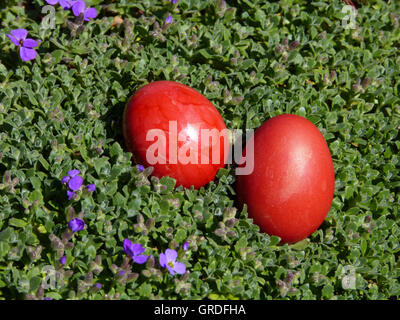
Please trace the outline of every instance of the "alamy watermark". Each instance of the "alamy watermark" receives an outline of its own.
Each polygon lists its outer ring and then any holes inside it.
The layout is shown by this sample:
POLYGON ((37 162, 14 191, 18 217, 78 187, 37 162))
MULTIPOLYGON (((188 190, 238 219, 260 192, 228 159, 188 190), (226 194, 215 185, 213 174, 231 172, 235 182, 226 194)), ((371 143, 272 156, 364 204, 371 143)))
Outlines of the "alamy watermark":
POLYGON ((45 275, 43 280, 42 281, 41 286, 42 284, 43 289, 48 290, 46 289, 54 290, 59 289, 62 287, 64 279, 62 273, 58 272, 52 265, 45 265, 42 270, 42 271, 45 275))
POLYGON ((55 29, 56 25, 56 12, 54 6, 49 5, 45 5, 47 6, 42 7, 41 13, 43 14, 47 14, 43 17, 41 24, 41 28, 46 30, 49 29, 55 29))
POLYGON ((342 9, 341 12, 345 14, 341 21, 342 27, 345 29, 355 29, 356 27, 356 21, 357 11, 353 6, 349 5, 345 5, 342 9))
POLYGON ((341 280, 342 288, 346 290, 352 290, 356 289, 356 271, 354 267, 349 265, 345 265, 347 266, 344 266, 341 272, 341 280))
POLYGON ((178 128, 177 121, 169 121, 168 133, 160 129, 152 129, 147 132, 146 137, 146 141, 154 142, 147 148, 146 155, 146 160, 150 165, 159 164, 218 164, 222 163, 227 164, 236 164, 239 166, 235 169, 237 175, 248 175, 252 173, 254 168, 254 139, 251 139, 254 133, 253 129, 246 130, 244 138, 242 130, 231 130, 225 129, 221 130, 200 128, 199 125, 193 124, 189 125, 178 132, 178 128), (243 154, 243 140, 245 140, 246 148, 243 154))

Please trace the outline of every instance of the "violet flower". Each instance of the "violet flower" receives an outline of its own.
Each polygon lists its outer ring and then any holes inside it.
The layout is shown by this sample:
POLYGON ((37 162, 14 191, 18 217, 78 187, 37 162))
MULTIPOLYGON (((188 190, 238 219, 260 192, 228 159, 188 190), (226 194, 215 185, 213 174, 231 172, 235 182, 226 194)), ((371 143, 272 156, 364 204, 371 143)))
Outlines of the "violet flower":
POLYGON ((149 257, 147 256, 142 254, 145 250, 141 244, 133 243, 128 239, 125 239, 123 243, 123 247, 126 254, 132 258, 135 263, 141 264, 145 263, 149 257))
POLYGON ((68 187, 73 191, 77 191, 81 187, 83 182, 83 178, 82 177, 77 175, 77 176, 72 177, 68 182, 68 187))
POLYGON ((83 230, 83 229, 85 225, 84 221, 81 220, 77 218, 73 218, 75 219, 70 220, 68 224, 68 225, 70 229, 73 233, 83 230))
POLYGON ((67 195, 69 200, 71 200, 74 196, 76 191, 80 189, 82 185, 83 181, 82 177, 78 175, 80 171, 75 169, 67 172, 67 176, 65 176, 61 179, 61 183, 64 184, 68 185, 69 190, 67 190, 67 195))
POLYGON ((67 194, 68 200, 74 199, 72 198, 75 196, 75 192, 68 190, 67 189, 67 194))
POLYGON ((73 170, 71 170, 67 172, 67 176, 65 176, 61 179, 61 183, 64 184, 68 183, 70 179, 78 175, 79 173, 80 175, 80 171, 75 169, 73 170))
POLYGON ((35 59, 37 54, 34 48, 38 46, 38 42, 37 41, 33 39, 27 38, 28 32, 26 29, 15 29, 10 32, 10 34, 6 34, 13 43, 15 45, 20 49, 19 52, 20 56, 23 61, 29 61, 35 59))
POLYGON ((66 262, 66 258, 68 257, 64 256, 59 259, 59 260, 62 266, 63 265, 64 266, 66 262))
POLYGON ((143 172, 144 170, 144 166, 140 164, 139 164, 135 167, 137 168, 139 172, 143 172))
POLYGON ((47 3, 51 5, 61 4, 59 5, 65 10, 70 9, 74 1, 72 0, 46 0, 47 3))
POLYGON ((176 251, 171 249, 166 249, 165 254, 163 253, 160 254, 159 261, 161 267, 166 267, 171 275, 173 275, 176 273, 180 274, 184 274, 186 271, 186 267, 184 263, 178 262, 176 260, 178 255, 176 251))
POLYGON ((170 24, 171 23, 173 19, 171 15, 169 14, 167 18, 165 19, 165 23, 168 24, 170 24))
POLYGON ((94 184, 91 184, 87 185, 87 187, 88 191, 93 192, 95 191, 96 187, 96 185, 94 184))
POLYGON ((186 251, 189 249, 189 243, 187 242, 185 242, 182 247, 183 250, 186 251))
POLYGON ((84 1, 82 0, 77 0, 79 1, 75 1, 72 5, 72 10, 74 15, 78 17, 81 13, 83 13, 85 22, 86 21, 90 21, 90 19, 98 17, 97 16, 97 10, 94 8, 86 8, 86 5, 84 1))

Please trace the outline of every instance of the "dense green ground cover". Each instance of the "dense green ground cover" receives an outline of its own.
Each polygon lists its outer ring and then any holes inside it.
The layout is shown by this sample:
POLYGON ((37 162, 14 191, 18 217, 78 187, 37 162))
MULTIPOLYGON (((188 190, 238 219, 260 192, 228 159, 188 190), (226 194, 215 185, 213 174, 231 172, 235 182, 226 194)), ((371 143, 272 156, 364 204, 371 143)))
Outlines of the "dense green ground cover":
POLYGON ((400 57, 400 7, 397 1, 369 1, 358 10, 353 29, 343 27, 343 2, 339 0, 314 2, 295 0, 270 1, 242 0, 222 2, 209 0, 179 0, 175 6, 167 1, 131 0, 109 1, 94 0, 85 2, 98 9, 100 15, 78 29, 71 24, 75 19, 72 13, 56 7, 56 27, 48 30, 41 21, 43 0, 23 1, 5 0, 0 6, 0 299, 48 298, 113 299, 143 298, 298 299, 386 299, 399 297, 400 145, 400 57), (124 148, 121 130, 123 106, 134 91, 152 81, 165 79, 178 81, 197 89, 212 101, 232 129, 256 128, 272 116, 292 112, 307 117, 321 130, 330 148, 335 165, 336 187, 332 207, 325 222, 309 239, 293 245, 279 245, 279 238, 260 233, 245 211, 235 208, 234 170, 228 167, 220 171, 215 181, 200 190, 174 189, 174 181, 168 178, 159 180, 137 170, 124 148), (30 37, 41 40, 36 60, 22 62, 16 48, 6 35, 15 28, 27 28, 30 37), (96 183, 97 190, 69 201, 60 180, 70 169, 80 169, 85 184, 96 183), (175 248, 189 273, 172 276, 158 265, 158 255, 168 248, 175 248), (125 238, 142 244, 153 258, 142 266, 127 260, 122 245, 125 238), (87 228, 70 236, 64 233, 72 216, 83 218, 87 228), (169 12, 173 16, 172 24, 164 23, 169 12), (180 248, 187 240, 190 250, 184 251, 180 248), (66 262, 63 267, 58 260, 65 255, 66 262))

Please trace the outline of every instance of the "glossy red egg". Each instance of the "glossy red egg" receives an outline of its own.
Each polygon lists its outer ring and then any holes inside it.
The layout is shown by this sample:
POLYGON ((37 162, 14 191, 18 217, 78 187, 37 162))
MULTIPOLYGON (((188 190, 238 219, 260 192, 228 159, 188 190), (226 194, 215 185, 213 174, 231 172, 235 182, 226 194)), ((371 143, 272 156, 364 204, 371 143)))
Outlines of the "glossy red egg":
POLYGON ((237 176, 237 183, 236 188, 240 204, 246 203, 248 214, 263 232, 281 237, 282 242, 293 243, 302 240, 311 234, 322 224, 330 209, 333 198, 335 183, 333 161, 327 144, 323 136, 315 125, 303 117, 296 115, 284 114, 270 119, 255 131, 252 142, 254 142, 254 169, 251 174, 237 176))
POLYGON ((133 155, 135 161, 154 168, 153 175, 159 177, 168 176, 177 180, 177 186, 200 188, 214 179, 218 170, 225 165, 228 154, 228 150, 225 142, 226 128, 225 122, 216 108, 207 98, 197 91, 185 85, 171 81, 157 81, 140 88, 130 99, 124 111, 123 124, 124 137, 127 148, 133 155), (213 139, 212 134, 216 134, 213 139))

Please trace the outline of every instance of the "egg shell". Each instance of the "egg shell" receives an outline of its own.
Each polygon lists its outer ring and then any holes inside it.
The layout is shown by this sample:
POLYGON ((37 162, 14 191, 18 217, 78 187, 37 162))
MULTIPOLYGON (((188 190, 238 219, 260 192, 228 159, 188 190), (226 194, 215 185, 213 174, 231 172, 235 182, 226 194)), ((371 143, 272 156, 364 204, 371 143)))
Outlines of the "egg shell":
POLYGON ((225 123, 215 106, 203 95, 194 89, 183 84, 172 81, 156 81, 144 86, 137 91, 128 102, 123 115, 123 131, 125 143, 128 150, 133 153, 134 161, 154 168, 153 175, 160 178, 166 175, 177 180, 176 186, 200 188, 214 179, 218 170, 224 166, 228 155, 228 148, 225 142, 225 136, 221 135, 218 140, 214 141, 210 139, 208 144, 201 137, 202 130, 216 130, 220 133, 227 129, 225 123), (156 158, 165 158, 164 164, 161 160, 156 163, 148 157, 152 150, 156 158), (149 130, 156 130, 155 134, 164 132, 165 139, 161 137, 149 136, 149 130), (205 150, 209 156, 207 163, 201 157, 205 150), (214 154, 218 155, 213 158, 214 154))
MULTIPOLYGON (((270 119, 257 129, 252 137, 254 144, 254 169, 251 174, 237 176, 236 188, 239 204, 247 204, 248 214, 264 233, 281 237, 283 243, 292 243, 302 240, 311 234, 322 224, 330 209, 334 195, 335 181, 333 161, 327 144, 323 136, 313 123, 301 116, 289 114, 283 114, 270 119)), ((244 153, 244 157, 250 156, 244 153)))

